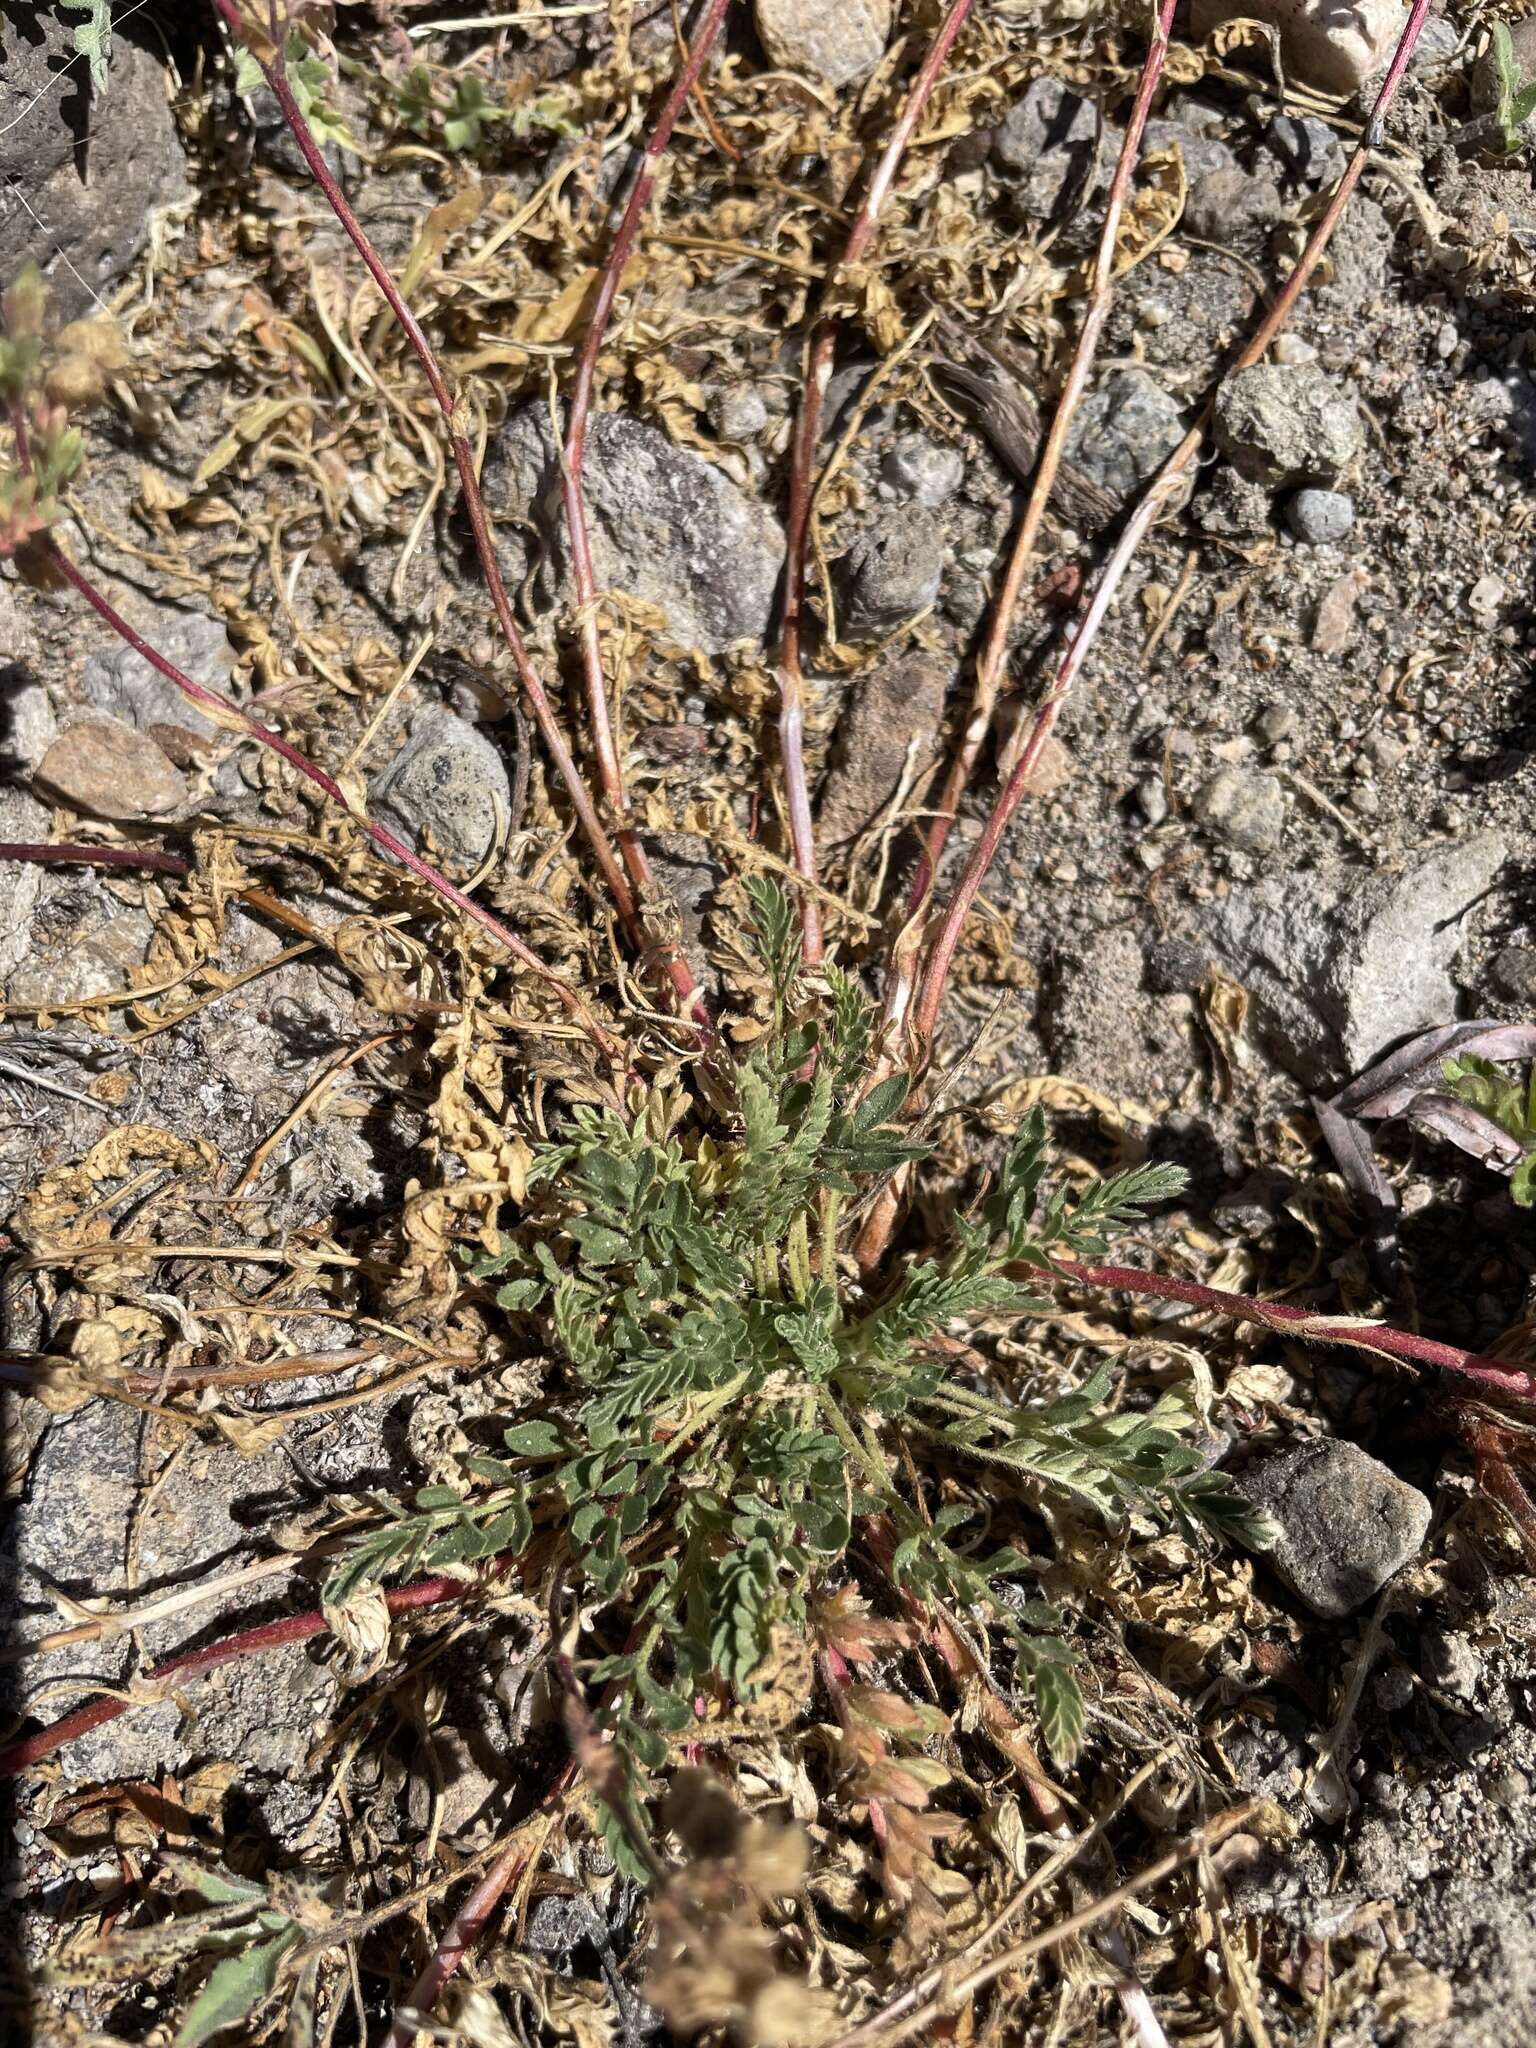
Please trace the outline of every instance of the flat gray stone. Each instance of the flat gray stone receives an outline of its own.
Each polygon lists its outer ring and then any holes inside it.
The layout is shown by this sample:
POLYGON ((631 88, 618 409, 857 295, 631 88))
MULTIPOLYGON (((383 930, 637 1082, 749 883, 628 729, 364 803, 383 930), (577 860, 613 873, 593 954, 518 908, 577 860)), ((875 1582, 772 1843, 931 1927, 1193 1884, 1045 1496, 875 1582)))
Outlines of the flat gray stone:
POLYGON ((1349 867, 1327 874, 1312 870, 1275 873, 1215 906, 1207 933, 1230 970, 1253 997, 1258 1028, 1283 1063, 1311 1085, 1352 1076, 1397 1040, 1454 1019, 1459 995, 1450 970, 1463 942, 1465 915, 1490 886, 1509 853, 1501 834, 1488 830, 1431 854, 1394 873, 1349 867))
MULTIPOLYGON (((677 644, 717 653, 741 639, 762 640, 772 618, 784 553, 784 534, 770 510, 697 453, 675 446, 659 429, 626 413, 609 411, 591 420, 583 482, 598 590, 624 591, 663 611, 677 644)), ((514 590, 546 549, 556 567, 563 597, 572 595, 559 459, 547 406, 533 402, 511 415, 493 443, 485 464, 484 487, 488 508, 497 519, 533 526, 543 544, 533 551, 515 523, 504 525, 497 537, 504 570, 514 590)))

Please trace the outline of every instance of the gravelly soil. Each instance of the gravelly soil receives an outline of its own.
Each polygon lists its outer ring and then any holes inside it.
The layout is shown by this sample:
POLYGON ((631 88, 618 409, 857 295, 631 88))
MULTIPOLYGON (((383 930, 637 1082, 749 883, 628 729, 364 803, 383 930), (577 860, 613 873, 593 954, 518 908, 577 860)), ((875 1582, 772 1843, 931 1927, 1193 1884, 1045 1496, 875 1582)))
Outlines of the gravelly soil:
MULTIPOLYGON (((1463 57, 1412 74, 1384 173, 1369 173, 1325 283, 1303 302, 1290 333, 1361 404, 1364 444, 1338 485, 1355 507, 1347 537, 1313 546, 1289 530, 1286 502, 1206 460, 1190 503, 1154 532, 1065 719, 1053 788, 1024 809, 986 893, 991 935, 967 950, 950 1052, 981 1035, 957 1095, 974 1134, 1010 1107, 1020 1077, 1055 1076, 1060 1142, 1098 1159, 1143 1142, 1197 1169, 1182 1236, 1241 1286, 1327 1288, 1336 1310, 1377 1308, 1354 1220, 1309 1120, 1306 1094, 1349 1075, 1306 1069, 1212 966, 1225 903, 1267 880, 1343 890, 1356 870, 1393 875, 1488 831, 1502 841, 1495 880, 1465 906, 1453 979, 1462 1014, 1524 1019, 1536 994, 1536 917, 1525 827, 1534 791, 1529 548, 1536 505, 1536 361, 1529 330, 1536 219, 1529 162, 1463 159, 1446 140, 1468 111, 1463 57), (1224 768, 1277 820, 1253 847, 1200 795, 1224 768)), ((1536 1610, 1512 1536, 1452 1455, 1428 1403, 1401 1381, 1268 1341, 1223 1350, 1220 1369, 1239 1446, 1329 1430, 1365 1445, 1434 1500, 1428 1545, 1373 1614, 1321 1624, 1259 1568, 1229 1626, 1201 1639, 1197 1670, 1155 1600, 1181 1583, 1184 1561, 1144 1544, 1145 1624, 1128 1645, 1184 1712, 1179 1741, 1211 1783, 1276 1800, 1293 1830, 1226 1874, 1272 2039, 1380 2044, 1516 2048, 1536 2021, 1536 1703, 1530 1677, 1536 1610)), ((474 1428, 484 1384, 446 1378, 446 1390, 299 1421, 281 1442, 246 1449, 99 1401, 60 1416, 17 1402, 7 1444, 15 1626, 28 1638, 55 1624, 49 1595, 144 1594, 239 1562, 253 1540, 329 1489, 431 1478, 434 1434, 474 1428)), ((301 957, 132 1048, 18 1012, 6 1023, 6 1061, 87 1096, 71 1100, 0 1072, 0 1208, 124 1121, 155 1126, 245 1161, 330 1058, 381 1023, 344 973, 301 957)), ((50 1904, 122 1881, 119 1847, 48 1826, 61 1787, 238 1765, 223 1822, 230 1838, 323 1856, 362 1852, 323 1745, 346 1689, 334 1666, 302 1646, 118 1723, 79 1744, 17 1807, 14 1894, 33 1901, 32 1950, 50 1946, 50 1904)), ((908 524, 912 588, 932 571, 940 595, 851 683, 830 663, 811 720, 819 774, 855 691, 878 695, 896 657, 920 648, 943 668, 951 727, 1019 486, 990 443, 914 370, 903 399, 866 415, 824 537, 838 591, 870 532, 908 519, 913 470, 954 449, 956 488, 908 524)), ((1234 208, 1225 251, 1176 231, 1123 281, 1100 367, 1145 373, 1185 412, 1196 406, 1318 202, 1318 183, 1289 179, 1276 222, 1234 208)), ((1388 1135, 1382 1146, 1403 1201, 1404 1304, 1446 1339, 1483 1346, 1532 1321, 1530 1227, 1492 1177, 1423 1141, 1388 1135)), ((445 644, 484 651, 456 527, 437 515, 393 590, 400 533, 351 532, 340 550, 310 544, 274 643, 341 649, 370 635, 394 658, 431 616, 445 644)), ((142 878, 0 870, 0 951, 8 1000, 35 1008, 116 989, 142 957, 162 901, 142 878)), ((349 1079, 344 1110, 304 1124, 280 1154, 247 1241, 268 1242, 399 1199, 424 1128, 418 1072, 383 1062, 349 1079)), ((0 792, 0 838, 67 837, 71 823, 31 780, 46 748, 90 700, 84 675, 107 639, 62 596, 36 597, 0 580, 9 777, 0 792)), ((745 494, 779 505, 796 355, 778 332, 717 327, 769 295, 752 271, 697 290, 703 346, 680 367, 713 394, 691 430, 745 494), (725 420, 721 385, 762 402, 725 420)), ((634 755, 696 928, 706 930, 717 849, 676 827, 707 774, 734 776, 737 817, 749 818, 750 724, 719 670, 702 665, 688 686, 636 692, 634 755)), ((148 444, 162 473, 184 481, 229 419, 220 340, 240 314, 241 272, 200 256, 191 222, 160 258, 173 275, 181 384, 157 395, 172 423, 148 444)), ((497 1620, 454 1647, 462 1843, 506 1790, 498 1761, 527 1736, 522 1625, 497 1620)), ((125 1641, 51 1653, 5 1675, 17 1714, 65 1676, 111 1682, 195 1638, 184 1616, 125 1641)), ((1276 166, 1259 95, 1209 79, 1168 118, 1226 143, 1254 189, 1276 166)), ((246 244, 261 251, 295 217, 317 262, 340 248, 270 136, 257 154, 246 244)), ((99 530, 149 541, 133 510, 145 445, 114 415, 80 496, 99 530)), ((223 740, 191 769, 194 811, 278 821, 265 774, 223 740)), ((356 177, 357 204, 395 261, 436 192, 405 160, 356 177)), ((369 772, 384 767, 422 704, 483 711, 469 686, 427 670, 371 742, 369 772)), ((425 1752, 404 1718, 369 1787, 408 1833, 425 1752)), ((1144 1972, 1198 2028, 1211 2022, 1179 1941, 1148 1923, 1144 1972)), ((43 1350, 70 1314, 25 1277, 6 1293, 4 1344, 43 1350)), ((997 162, 962 135, 946 175, 985 218, 1012 219, 997 162)), ((240 974, 275 957, 284 941, 236 911, 218 964, 240 974)), ((1018 672, 1043 671, 1060 622, 1046 604, 1020 632, 1018 672)), ((147 618, 146 568, 104 540, 101 558, 147 618)), ((992 334, 1026 382, 1041 373, 1037 333, 992 334)), ((339 1350, 360 1332, 293 1317, 289 1341, 339 1350)), ((351 1384, 316 1375, 250 1404, 291 1407, 351 1384)), ((275 469, 259 482, 279 513, 300 503, 301 484, 275 469)), ((373 707, 352 702, 327 740, 341 758, 373 707)), ((1054 527, 1040 577, 1078 557, 1081 537, 1054 527)), ((352 899, 313 878, 310 915, 344 915, 352 899)), ((255 1585, 225 1607, 262 1619, 277 1606, 255 1585)), ((952 866, 980 827, 982 791, 958 826, 952 866)), ((149 2006, 109 2020, 136 2041, 155 2024, 149 2006)))

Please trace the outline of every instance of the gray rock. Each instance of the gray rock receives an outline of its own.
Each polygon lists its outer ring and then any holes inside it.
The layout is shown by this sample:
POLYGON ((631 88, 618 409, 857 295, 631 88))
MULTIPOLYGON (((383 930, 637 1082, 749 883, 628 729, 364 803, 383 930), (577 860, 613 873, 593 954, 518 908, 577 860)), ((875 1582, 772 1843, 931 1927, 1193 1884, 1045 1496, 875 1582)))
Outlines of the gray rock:
POLYGON ((1376 1460, 1349 1442, 1316 1440, 1275 1454, 1238 1476, 1237 1488, 1250 1502, 1266 1511, 1278 1526, 1278 1539, 1266 1560, 1315 1613, 1332 1618, 1348 1615, 1374 1596, 1418 1550, 1429 1526, 1431 1502, 1376 1460))
POLYGON ((1283 1062, 1310 1084, 1359 1072, 1390 1043, 1454 1018, 1458 993, 1449 971, 1463 940, 1461 919, 1488 887, 1508 856, 1502 835, 1490 830, 1435 852, 1396 874, 1352 868, 1330 876, 1311 871, 1273 874, 1247 890, 1235 890, 1213 913, 1208 935, 1253 1000, 1255 1022, 1283 1062))
POLYGON ((413 1774, 408 1791, 408 1809, 413 1825, 425 1829, 432 1817, 440 1785, 442 1802, 439 1816, 441 1832, 450 1839, 461 1834, 473 1824, 499 1789, 496 1779, 484 1767, 474 1745, 459 1728, 439 1727, 429 1737, 430 1754, 422 1757, 419 1770, 413 1774))
POLYGON ((1190 181, 1182 224, 1195 239, 1225 247, 1237 242, 1251 242, 1281 220, 1286 210, 1277 180, 1266 173, 1250 173, 1233 164, 1211 168, 1190 181))
POLYGON ((465 874, 479 868, 509 821, 510 791, 507 771, 498 751, 484 735, 449 711, 434 708, 416 719, 407 744, 370 788, 370 808, 375 818, 419 852, 429 836, 452 871, 465 874))
MULTIPOLYGON (((81 676, 82 692, 89 703, 143 732, 157 725, 177 726, 204 739, 213 737, 216 727, 177 687, 130 647, 116 643, 87 660, 81 676)), ((222 694, 230 693, 233 653, 223 623, 203 614, 169 606, 148 606, 141 600, 128 611, 129 621, 154 648, 196 682, 222 694)))
POLYGON ((1511 945, 1500 950, 1491 963, 1490 976, 1499 993, 1515 1001, 1536 1003, 1536 948, 1528 945, 1511 945))
POLYGON ((711 425, 724 440, 740 443, 753 441, 766 425, 769 417, 767 406, 760 392, 750 385, 722 388, 711 395, 707 409, 711 425))
POLYGON ((835 89, 858 83, 872 71, 884 53, 892 27, 892 0, 838 0, 831 6, 824 0, 754 0, 754 18, 759 38, 773 64, 812 75, 835 89))
POLYGON ((959 450, 916 433, 910 433, 902 436, 887 453, 882 463, 882 475, 899 493, 930 509, 935 509, 948 501, 959 488, 965 473, 964 458, 959 450))
POLYGON ((186 195, 184 163, 169 102, 165 67, 151 48, 116 34, 109 85, 103 94, 91 87, 85 62, 73 51, 73 29, 79 18, 52 7, 24 6, 0 10, 0 279, 10 281, 28 258, 35 258, 51 285, 54 310, 65 320, 89 314, 146 244, 152 212, 186 195))
POLYGON ((1289 177, 1304 185, 1317 186, 1337 178, 1345 168, 1346 154, 1342 139, 1329 124, 1319 119, 1279 115, 1270 121, 1262 137, 1264 145, 1280 163, 1289 177))
POLYGON ((1270 487, 1332 482, 1363 446, 1363 428, 1355 393, 1315 364, 1261 364, 1233 374, 1220 389, 1215 408, 1215 436, 1218 444, 1245 476, 1270 487))
POLYGON ((877 638, 901 625, 934 602, 942 585, 945 556, 945 532, 935 513, 919 503, 894 507, 854 541, 842 566, 845 609, 840 625, 851 638, 877 638))
POLYGON ((1080 406, 1066 449, 1070 458, 1091 480, 1116 497, 1124 500, 1150 479, 1183 436, 1183 417, 1176 403, 1150 374, 1134 368, 1113 372, 1080 406))
POLYGON ((1099 109, 1053 78, 1035 80, 997 128, 992 145, 992 162, 1007 178, 1017 204, 1031 218, 1047 219, 1073 190, 1087 189, 1113 160, 1119 144, 1119 132, 1101 121, 1099 109))
POLYGON ((1142 153, 1147 154, 1176 146, 1182 156, 1187 183, 1193 185, 1199 178, 1214 172, 1236 167, 1236 159, 1231 149, 1217 135, 1172 119, 1153 118, 1146 125, 1142 153))
POLYGON ((1194 816, 1213 833, 1238 850, 1263 853, 1279 844, 1284 828, 1286 811, 1283 789, 1277 778, 1264 772, 1225 766, 1207 780, 1196 793, 1193 803, 1194 816))
POLYGON ((935 759, 952 667, 934 656, 916 653, 873 667, 855 682, 851 705, 840 720, 833 763, 823 785, 818 810, 818 830, 829 846, 847 841, 869 826, 896 793, 906 766, 909 748, 916 739, 916 767, 923 768, 935 759))
MULTIPOLYGON (((704 458, 675 446, 660 430, 624 412, 608 412, 592 420, 583 477, 597 585, 627 592, 664 611, 677 642, 716 653, 740 639, 761 640, 771 619, 784 552, 783 532, 771 513, 704 458)), ((498 433, 486 460, 484 482, 487 505, 496 517, 532 523, 557 566, 567 596, 570 590, 567 543, 560 493, 560 466, 547 406, 535 401, 513 414, 498 433)), ((530 549, 527 537, 505 529, 497 538, 505 571, 516 586, 542 550, 530 549)))
POLYGON ((1145 987, 1152 994, 1191 994, 1198 990, 1209 971, 1211 957, 1209 948, 1181 938, 1154 941, 1147 946, 1145 954, 1145 987))
MULTIPOLYGON (((28 681, 26 665, 0 659, 0 805, 0 840, 35 844, 49 837, 48 810, 16 780, 22 771, 33 771, 56 735, 56 721, 46 693, 39 683, 28 681)), ((12 861, 0 863, 0 983, 28 957, 32 942, 32 917, 41 895, 47 869, 37 864, 12 861)), ((0 585, 0 637, 12 630, 9 593, 0 585)))
POLYGON ((1138 808, 1145 823, 1154 828, 1165 821, 1169 812, 1169 802, 1164 777, 1154 774, 1141 777, 1136 786, 1135 795, 1138 808))
POLYGON ((1423 1632, 1420 1647, 1420 1664, 1425 1677, 1440 1690, 1455 1699, 1470 1700, 1475 1694, 1481 1673, 1481 1661, 1466 1635, 1448 1631, 1432 1623, 1423 1632))
POLYGON ((1355 513, 1353 498, 1345 493, 1314 487, 1307 487, 1295 493, 1286 507, 1287 522, 1296 538, 1309 545, 1318 546, 1331 544, 1343 538, 1353 528, 1355 513))

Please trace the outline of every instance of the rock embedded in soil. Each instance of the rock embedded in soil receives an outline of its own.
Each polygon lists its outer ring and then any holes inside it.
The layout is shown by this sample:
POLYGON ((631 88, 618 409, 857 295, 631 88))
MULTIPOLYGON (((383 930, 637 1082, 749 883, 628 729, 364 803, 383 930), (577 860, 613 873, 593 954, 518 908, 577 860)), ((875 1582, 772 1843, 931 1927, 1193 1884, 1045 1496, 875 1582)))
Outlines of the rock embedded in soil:
POLYGON ((1284 216, 1285 203, 1276 179, 1271 175, 1246 171, 1235 164, 1207 171, 1190 183, 1183 219, 1184 228, 1197 239, 1225 248, 1237 244, 1252 244, 1284 216))
POLYGON ((837 89, 860 82, 873 70, 885 51, 892 30, 892 0, 754 0, 754 18, 758 36, 771 62, 785 69, 808 74, 837 89))
MULTIPOLYGON (((583 479, 597 587, 628 593, 663 612, 676 642, 716 653, 743 639, 760 641, 770 625, 784 554, 783 531, 769 509, 698 454, 676 447, 659 429, 624 412, 608 412, 591 420, 583 479)), ((509 523, 497 536, 504 572, 515 590, 547 549, 558 567, 564 594, 571 595, 568 546, 560 486, 560 462, 546 405, 535 401, 512 414, 495 437, 485 463, 484 486, 488 508, 496 518, 533 525, 542 546, 535 547, 509 523)))
POLYGON ((1502 995, 1514 1001, 1536 1004, 1536 947, 1525 945, 1510 945, 1500 950, 1491 963, 1489 971, 1496 990, 1502 995))
POLYGON ((1417 1552, 1429 1527, 1431 1502, 1380 1462, 1349 1442, 1324 1440, 1301 1444, 1273 1455, 1242 1473, 1236 1481, 1239 1492, 1273 1518, 1280 1535, 1265 1559, 1314 1613, 1331 1619, 1349 1615, 1374 1596, 1417 1552))
POLYGON ((855 539, 841 567, 845 610, 839 626, 845 637, 878 638, 902 625, 934 603, 943 583, 946 544, 944 528, 934 512, 920 503, 911 503, 892 508, 855 539))
POLYGON ((1117 499, 1125 500, 1146 483, 1178 444, 1184 432, 1181 410, 1156 379, 1143 370, 1133 368, 1113 372, 1082 402, 1068 440, 1067 455, 1088 478, 1117 499))
POLYGON ((96 718, 70 726, 51 744, 35 772, 38 787, 61 798, 74 809, 105 819, 131 823, 169 816, 187 802, 188 792, 184 779, 154 740, 113 718, 96 718))
POLYGON ((1232 20, 1258 20, 1279 30, 1287 76, 1335 94, 1353 93, 1392 53, 1409 10, 1400 0, 1265 0, 1194 0, 1190 26, 1195 40, 1203 40, 1232 20))
POLYGON ((1243 852, 1267 852, 1279 844, 1285 825, 1286 808, 1283 790, 1277 778, 1264 772, 1226 766, 1211 777, 1198 789, 1193 802, 1194 816, 1216 836, 1243 852))
POLYGON ((168 96, 166 69, 153 52, 120 33, 115 37, 108 88, 98 93, 74 51, 71 18, 58 11, 24 5, 0 10, 0 280, 9 283, 29 258, 36 260, 50 284, 53 312, 64 321, 89 314, 147 243, 153 212, 186 196, 185 167, 168 96))
MULTIPOLYGON (((914 769, 920 776, 937 758, 947 690, 953 672, 949 663, 932 655, 916 653, 879 663, 855 681, 848 710, 840 721, 833 763, 823 784, 818 810, 818 830, 829 846, 844 843, 866 829, 892 800, 900 786, 911 749, 914 769)), ((911 801, 918 803, 923 783, 920 778, 911 801)))
MULTIPOLYGON (((204 740, 215 736, 215 724, 169 680, 131 647, 116 642, 87 661, 81 675, 82 692, 91 705, 144 732, 158 725, 178 727, 204 740)), ((128 611, 129 620, 149 644, 192 679, 221 694, 229 693, 234 654, 221 621, 174 606, 147 606, 140 600, 128 611)))
POLYGON ((1308 545, 1319 546, 1332 544, 1344 538, 1353 528, 1355 513, 1354 500, 1348 494, 1316 487, 1307 487, 1295 493, 1286 508, 1286 521, 1295 537, 1308 545))
POLYGON ((1287 175, 1297 183, 1313 186, 1328 182, 1340 175, 1345 167, 1346 151, 1340 135, 1328 123, 1319 119, 1280 115, 1270 121, 1262 137, 1264 145, 1283 167, 1287 175))
POLYGON ((1315 364, 1284 365, 1267 363, 1236 372, 1222 386, 1216 402, 1214 425, 1217 444, 1247 479, 1271 487, 1331 484, 1363 447, 1363 428, 1356 394, 1315 364))
POLYGON ((714 430, 725 440, 738 443, 751 443, 768 423, 768 409, 761 393, 751 385, 724 388, 712 394, 707 404, 707 415, 714 430))
POLYGON ((1192 185, 1202 176, 1235 167, 1237 161, 1232 151, 1216 133, 1206 133, 1201 126, 1170 119, 1153 118, 1147 122, 1143 144, 1144 155, 1177 147, 1183 161, 1187 182, 1192 185))
POLYGON ((959 450, 917 433, 910 433, 902 436, 887 453, 882 462, 882 477, 900 494, 929 509, 936 509, 952 498, 964 480, 966 461, 959 450))
POLYGON ((1457 989, 1449 971, 1465 937, 1463 921, 1509 857, 1501 834, 1489 830, 1421 858, 1398 872, 1375 872, 1355 866, 1274 874, 1214 906, 1207 935, 1254 1003, 1254 1022, 1281 1062, 1310 1084, 1336 1083, 1360 1071, 1393 1042, 1449 1021, 1456 1015, 1457 989))
POLYGON ((452 871, 461 875, 479 868, 510 823, 510 787, 506 767, 497 748, 484 735, 452 712, 435 707, 416 719, 406 745, 370 787, 370 808, 375 818, 419 852, 429 838, 452 871))
POLYGON ((1019 207, 1031 218, 1044 219, 1053 214, 1069 193, 1091 184, 1093 168, 1113 161, 1119 144, 1119 132, 1103 122, 1096 106, 1053 78, 1036 79, 998 126, 992 143, 992 161, 1006 180, 1019 207))

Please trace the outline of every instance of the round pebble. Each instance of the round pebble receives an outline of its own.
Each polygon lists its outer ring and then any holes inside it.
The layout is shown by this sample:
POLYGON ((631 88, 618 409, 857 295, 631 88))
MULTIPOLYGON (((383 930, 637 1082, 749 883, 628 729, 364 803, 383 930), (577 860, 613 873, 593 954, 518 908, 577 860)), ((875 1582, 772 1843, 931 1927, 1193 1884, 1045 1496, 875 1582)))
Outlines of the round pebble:
POLYGON ((1291 531, 1298 540, 1313 546, 1327 545, 1342 539, 1353 527, 1355 515, 1354 501, 1349 494, 1310 486, 1296 492, 1287 505, 1286 515, 1291 531))

